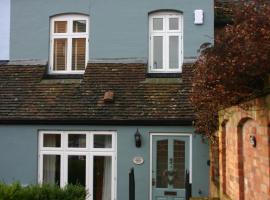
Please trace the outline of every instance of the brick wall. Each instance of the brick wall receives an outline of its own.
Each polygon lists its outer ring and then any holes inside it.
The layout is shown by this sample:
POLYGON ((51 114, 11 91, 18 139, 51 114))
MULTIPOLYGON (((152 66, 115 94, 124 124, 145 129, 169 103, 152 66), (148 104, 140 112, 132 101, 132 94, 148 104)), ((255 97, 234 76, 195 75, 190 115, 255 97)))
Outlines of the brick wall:
POLYGON ((214 137, 214 144, 211 145, 211 155, 212 153, 211 166, 212 166, 211 169, 212 173, 211 171, 212 176, 211 176, 213 183, 218 189, 219 187, 220 174, 219 169, 220 171, 219 162, 219 153, 218 144, 219 140, 218 140, 219 138, 218 137, 214 137))
MULTIPOLYGON (((270 130, 269 126, 270 118, 270 94, 262 98, 250 102, 253 106, 248 109, 243 109, 239 107, 232 107, 220 113, 220 128, 218 132, 219 140, 218 144, 219 160, 219 187, 212 188, 212 190, 218 189, 220 199, 243 200, 270 200, 270 130), (251 146, 250 137, 256 137, 256 146, 251 146)), ((212 165, 212 171, 211 176, 217 176, 216 169, 216 165, 212 165)), ((215 153, 211 152, 212 163, 216 158, 215 153)), ((216 183, 216 177, 212 177, 211 180, 216 183)), ((210 194, 215 193, 210 191, 210 194)))

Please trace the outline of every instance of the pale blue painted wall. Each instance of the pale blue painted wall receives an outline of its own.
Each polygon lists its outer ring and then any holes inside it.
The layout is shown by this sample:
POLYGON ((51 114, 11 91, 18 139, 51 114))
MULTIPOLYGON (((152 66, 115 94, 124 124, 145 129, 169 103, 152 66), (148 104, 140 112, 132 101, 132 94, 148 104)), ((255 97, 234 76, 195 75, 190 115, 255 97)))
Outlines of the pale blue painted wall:
MULTIPOLYGON (((128 172, 131 167, 135 167, 136 195, 136 200, 148 200, 149 192, 149 177, 150 141, 149 132, 162 132, 173 133, 177 132, 188 133, 193 133, 193 127, 169 126, 86 126, 54 126, 16 125, 0 125, 0 181, 4 181, 8 183, 19 180, 24 184, 37 183, 38 157, 38 130, 113 130, 117 131, 117 157, 118 161, 117 166, 117 200, 128 200, 128 172), (142 147, 137 149, 134 145, 134 134, 138 128, 142 135, 142 147), (139 155, 143 156, 146 162, 141 166, 135 166, 132 162, 132 158, 139 155)), ((208 176, 209 167, 207 166, 208 154, 208 145, 202 142, 200 135, 193 135, 193 144, 192 148, 193 152, 193 186, 192 190, 194 196, 199 196, 198 192, 200 189, 205 197, 208 193, 208 176)))
POLYGON ((63 13, 74 12, 78 12, 88 14, 89 12, 89 0, 46 0, 11 0, 11 33, 10 56, 11 60, 29 59, 48 60, 49 50, 49 17, 56 14, 63 13))
POLYGON ((113 58, 138 58, 147 59, 148 55, 148 12, 160 9, 174 9, 183 11, 184 19, 184 57, 193 57, 197 55, 197 51, 200 45, 205 42, 212 42, 213 38, 214 19, 213 12, 213 0, 75 0, 23 0, 11 0, 11 59, 35 59, 48 60, 49 44, 49 17, 55 14, 70 12, 78 12, 90 15, 90 49, 89 53, 90 59, 113 58), (205 20, 203 25, 194 25, 193 20, 193 11, 196 9, 203 9, 205 14, 205 20))
POLYGON ((10 0, 0 0, 0 60, 9 60, 9 54, 10 36, 10 0))

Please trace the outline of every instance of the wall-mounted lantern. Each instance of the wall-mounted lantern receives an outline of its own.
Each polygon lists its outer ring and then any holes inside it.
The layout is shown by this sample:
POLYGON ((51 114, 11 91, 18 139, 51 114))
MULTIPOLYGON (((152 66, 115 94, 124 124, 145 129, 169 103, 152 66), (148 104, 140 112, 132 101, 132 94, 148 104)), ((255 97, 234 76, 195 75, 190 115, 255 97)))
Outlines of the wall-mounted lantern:
POLYGON ((254 135, 250 135, 249 140, 249 141, 253 148, 254 147, 255 149, 256 145, 257 141, 256 142, 256 137, 254 135))
POLYGON ((138 132, 138 128, 137 130, 134 136, 135 136, 135 145, 137 148, 141 147, 141 135, 139 131, 138 132))

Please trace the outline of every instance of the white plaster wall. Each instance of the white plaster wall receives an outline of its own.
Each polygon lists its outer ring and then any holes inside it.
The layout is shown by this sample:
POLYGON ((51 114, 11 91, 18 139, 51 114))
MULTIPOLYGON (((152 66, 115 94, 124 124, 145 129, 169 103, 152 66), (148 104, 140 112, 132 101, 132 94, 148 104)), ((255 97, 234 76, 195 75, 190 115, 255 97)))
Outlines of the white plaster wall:
POLYGON ((10 0, 0 0, 0 60, 9 60, 9 53, 10 35, 10 0))

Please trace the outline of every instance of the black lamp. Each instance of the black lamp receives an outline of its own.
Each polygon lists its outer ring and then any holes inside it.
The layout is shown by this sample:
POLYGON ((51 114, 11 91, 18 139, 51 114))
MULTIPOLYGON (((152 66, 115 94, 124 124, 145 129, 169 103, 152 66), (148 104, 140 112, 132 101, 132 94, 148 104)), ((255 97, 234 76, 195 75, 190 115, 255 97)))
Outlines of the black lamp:
POLYGON ((255 148, 257 144, 255 143, 257 143, 256 138, 254 135, 250 135, 249 141, 253 148, 254 147, 255 148))
POLYGON ((141 147, 141 135, 139 131, 138 132, 138 128, 137 130, 134 136, 135 136, 135 145, 137 148, 141 147))

